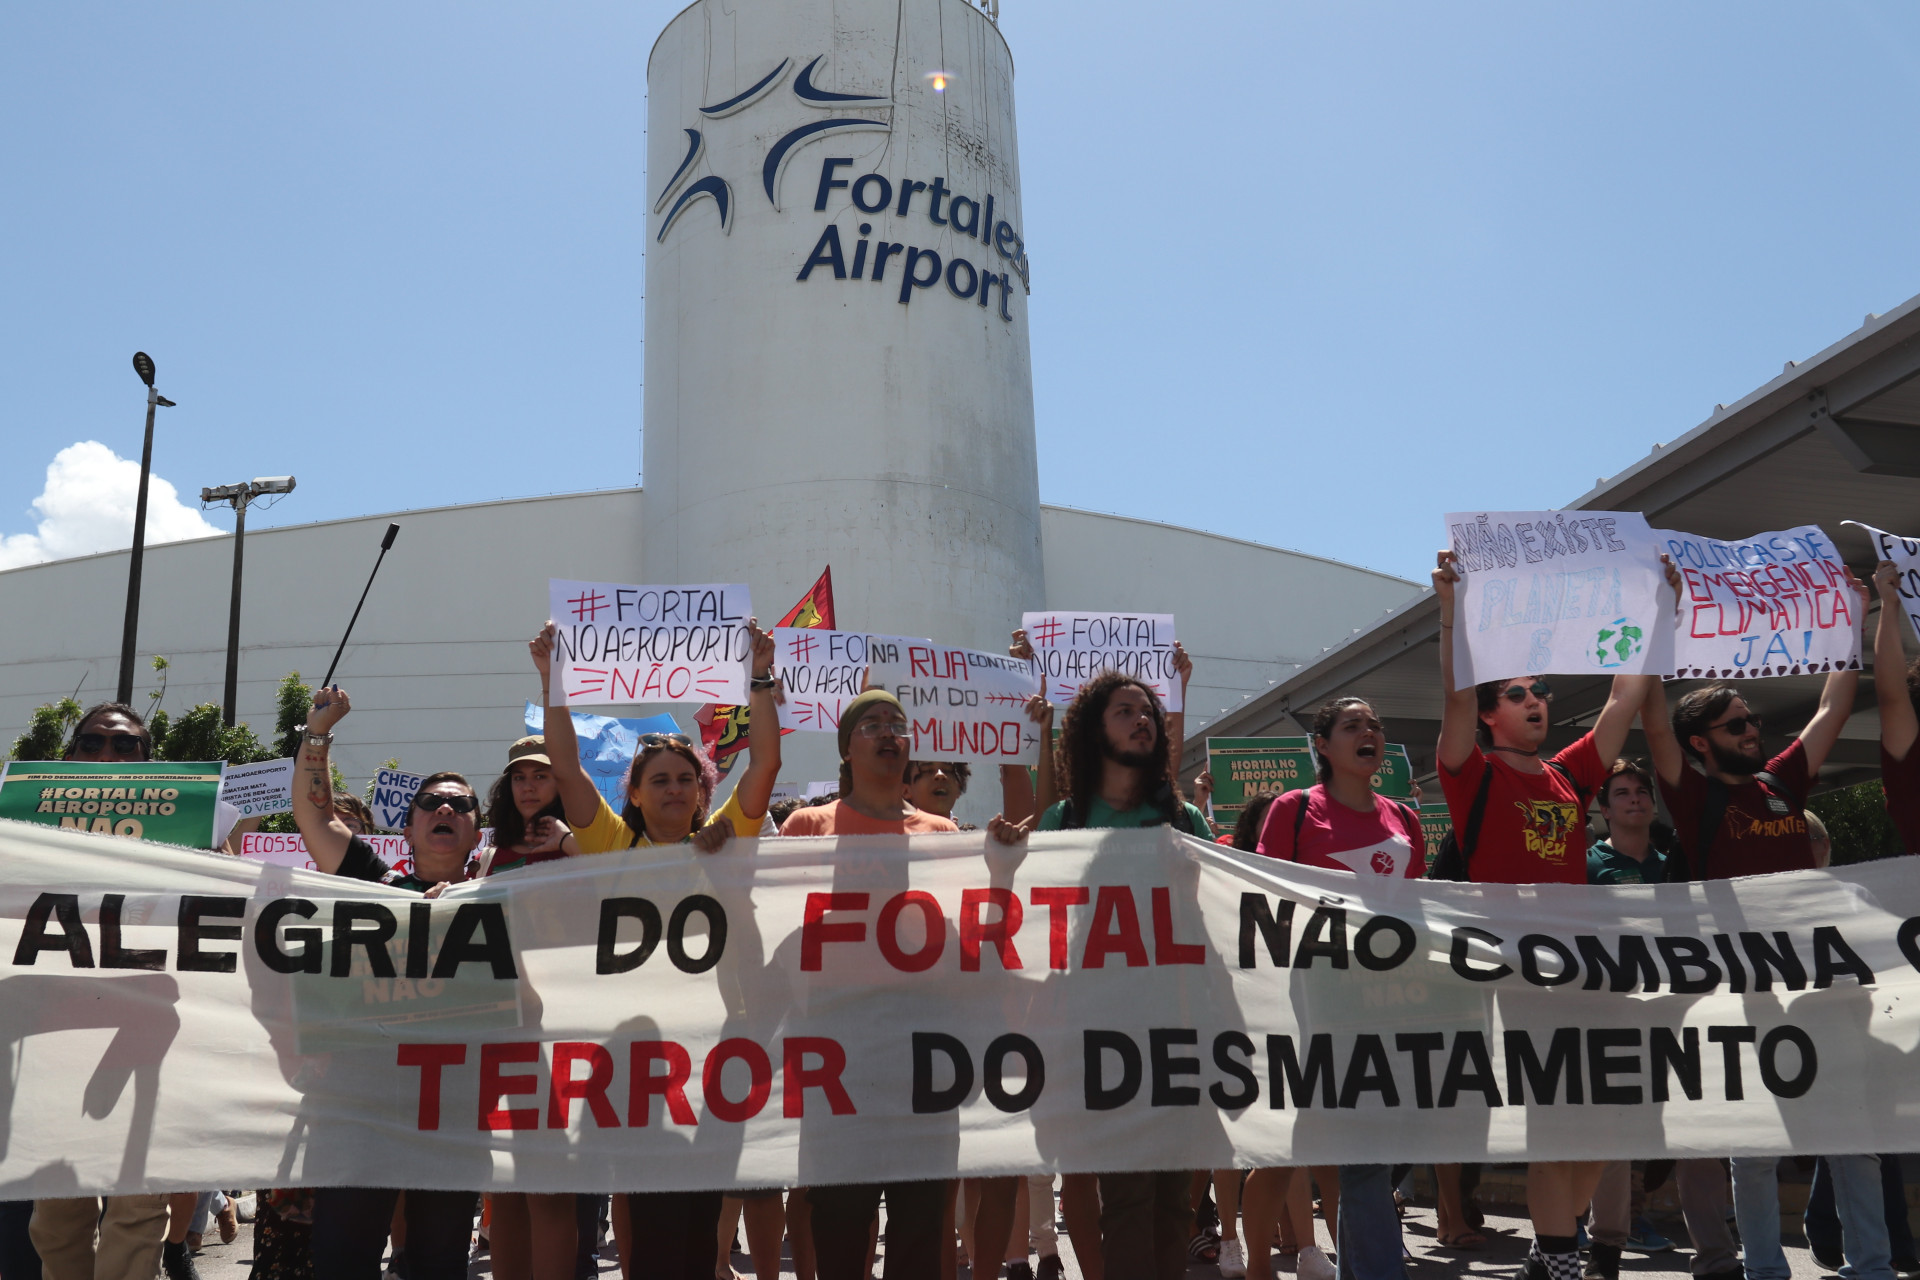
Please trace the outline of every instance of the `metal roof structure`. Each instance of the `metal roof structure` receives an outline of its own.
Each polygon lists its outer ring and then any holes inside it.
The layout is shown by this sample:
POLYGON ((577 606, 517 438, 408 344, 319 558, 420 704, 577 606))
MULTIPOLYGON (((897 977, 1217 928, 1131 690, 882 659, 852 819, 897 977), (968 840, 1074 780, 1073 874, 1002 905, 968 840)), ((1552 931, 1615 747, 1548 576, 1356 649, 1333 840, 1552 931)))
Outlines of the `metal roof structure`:
MULTIPOLYGON (((1864 581, 1876 558, 1864 533, 1840 523, 1851 518, 1900 534, 1920 532, 1920 296, 1881 316, 1869 315, 1860 328, 1807 360, 1788 363, 1781 375, 1709 419, 1561 508, 1642 511, 1653 525, 1727 539, 1809 523, 1820 525, 1864 581)), ((1430 590, 1187 736, 1181 775, 1189 778, 1204 767, 1206 736, 1301 735, 1324 700, 1347 695, 1366 697, 1384 720, 1390 741, 1406 744, 1418 776, 1431 777, 1441 709, 1437 600, 1430 590)), ((1824 676, 1798 676, 1742 682, 1742 694, 1767 720, 1769 748, 1777 750, 1812 715, 1824 676)), ((1845 733, 1820 777, 1821 788, 1843 785, 1877 774, 1878 725, 1870 670, 1845 733)), ((1555 674, 1553 749, 1566 745, 1592 724, 1608 694, 1607 678, 1555 674)), ((1877 604, 1866 623, 1868 665, 1877 604)), ((1701 681, 1670 685, 1670 700, 1701 681)))

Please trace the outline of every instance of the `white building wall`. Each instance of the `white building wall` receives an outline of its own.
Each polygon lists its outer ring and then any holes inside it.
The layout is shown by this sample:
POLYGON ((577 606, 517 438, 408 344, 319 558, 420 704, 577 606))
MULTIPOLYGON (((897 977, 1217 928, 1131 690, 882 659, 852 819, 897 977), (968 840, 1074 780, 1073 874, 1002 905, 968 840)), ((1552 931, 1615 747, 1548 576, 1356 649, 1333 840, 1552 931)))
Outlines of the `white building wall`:
MULTIPOLYGON (((643 493, 631 489, 416 511, 250 532, 247 547, 238 714, 265 737, 273 729, 275 684, 290 669, 317 683, 333 653, 390 519, 403 526, 370 595, 336 678, 355 698, 356 710, 339 734, 335 757, 357 789, 390 756, 416 771, 453 768, 488 786, 538 687, 524 645, 544 620, 547 577, 641 582, 643 493)), ((1325 560, 1161 524, 1052 507, 1042 509, 1050 607, 1172 611, 1197 665, 1191 712, 1196 729, 1219 708, 1252 692, 1416 590, 1409 582, 1325 560)), ((128 555, 117 552, 0 572, 0 731, 7 743, 24 729, 34 708, 76 691, 85 703, 111 698, 115 684, 128 555)), ((165 706, 174 713, 221 696, 232 541, 221 537, 148 548, 135 703, 144 709, 151 684, 145 656, 162 653, 172 660, 165 706)), ((796 734, 786 738, 784 778, 800 782, 834 777, 838 756, 828 735, 796 734)), ((794 577, 747 573, 763 618, 787 607, 819 572, 815 563, 794 577)), ((853 599, 883 553, 834 563, 836 588, 853 599)), ((961 815, 980 822, 999 805, 996 780, 983 776, 961 815)), ((899 631, 891 618, 842 605, 842 626, 899 631)), ((1017 612, 979 620, 984 642, 998 645, 1018 622, 1017 612)), ((691 728, 691 707, 617 709, 630 716, 666 709, 691 728)))

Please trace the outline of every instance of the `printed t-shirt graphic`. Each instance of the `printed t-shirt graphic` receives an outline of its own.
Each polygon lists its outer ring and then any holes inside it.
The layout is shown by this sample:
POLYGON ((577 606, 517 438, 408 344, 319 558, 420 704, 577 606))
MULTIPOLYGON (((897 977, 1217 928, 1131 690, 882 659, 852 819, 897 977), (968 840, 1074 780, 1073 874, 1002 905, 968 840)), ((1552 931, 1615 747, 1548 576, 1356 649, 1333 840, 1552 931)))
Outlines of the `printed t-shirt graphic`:
POLYGON ((1905 760, 1894 758, 1885 747, 1881 746, 1882 781, 1887 811, 1896 828, 1902 851, 1909 854, 1920 853, 1920 740, 1909 747, 1905 760))
POLYGON ((779 831, 782 836, 911 834, 957 832, 958 826, 950 820, 915 808, 903 819, 893 820, 875 819, 860 813, 842 801, 837 800, 830 804, 799 809, 790 814, 779 831))
POLYGON ((1457 838, 1464 839, 1471 808, 1483 775, 1491 769, 1492 779, 1477 842, 1468 862, 1471 880, 1486 883, 1587 883, 1587 843, 1583 797, 1596 794, 1607 773, 1588 733, 1550 759, 1570 771, 1579 791, 1557 770, 1548 766, 1536 775, 1514 768, 1497 751, 1490 755, 1476 745, 1457 774, 1441 767, 1439 775, 1457 838))
POLYGON ((1365 875, 1414 878, 1424 874, 1426 863, 1425 839, 1417 817, 1396 801, 1374 793, 1372 812, 1357 811, 1331 797, 1320 784, 1304 790, 1288 793, 1275 800, 1268 809, 1257 850, 1261 855, 1365 875), (1296 821, 1300 822, 1298 845, 1294 836, 1296 821), (1303 820, 1298 811, 1302 805, 1307 806, 1303 820))
MULTIPOLYGON (((1724 816, 1704 856, 1698 848, 1700 826, 1708 800, 1708 777, 1689 765, 1683 766, 1679 786, 1670 786, 1661 778, 1660 791, 1670 813, 1695 880, 1728 878, 1815 867, 1808 827, 1791 798, 1770 791, 1755 778, 1731 788, 1724 816)), ((1809 779, 1804 745, 1797 739, 1765 764, 1765 771, 1774 774, 1794 796, 1806 797, 1809 779)))
MULTIPOLYGON (((1084 827, 1091 829, 1145 827, 1167 823, 1167 817, 1157 805, 1147 803, 1122 811, 1113 809, 1104 799, 1096 798, 1091 804, 1084 827)), ((1050 807, 1040 818, 1036 829, 1046 831, 1063 830, 1067 801, 1061 801, 1050 807)), ((1200 839, 1208 838, 1210 829, 1201 811, 1193 805, 1182 803, 1194 833, 1200 839)))
MULTIPOLYGON (((586 826, 574 829, 575 840, 581 854, 595 854, 638 847, 655 847, 662 843, 635 833, 601 796, 595 818, 586 826)), ((738 804, 737 789, 717 811, 710 815, 705 825, 709 826, 723 816, 732 822, 735 836, 752 837, 775 834, 771 821, 765 817, 757 824, 750 823, 738 804)))

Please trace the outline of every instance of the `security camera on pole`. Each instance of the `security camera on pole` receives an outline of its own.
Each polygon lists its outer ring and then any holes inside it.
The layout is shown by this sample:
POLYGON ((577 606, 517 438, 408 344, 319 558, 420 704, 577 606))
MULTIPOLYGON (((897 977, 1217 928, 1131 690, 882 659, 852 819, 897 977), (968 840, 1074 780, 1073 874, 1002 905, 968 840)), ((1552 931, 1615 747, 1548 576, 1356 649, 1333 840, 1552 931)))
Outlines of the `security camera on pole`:
POLYGON ((129 569, 128 589, 116 700, 123 704, 131 703, 133 692, 135 653, 155 415, 156 407, 174 407, 175 403, 159 394, 155 388, 155 364, 145 352, 136 352, 132 360, 136 372, 148 389, 145 430, 129 569))
POLYGON ((235 723, 238 671, 244 537, 247 508, 254 500, 269 496, 276 497, 292 492, 296 483, 294 476, 256 478, 249 482, 201 489, 202 508, 218 504, 230 505, 236 513, 236 526, 230 606, 229 630, 223 702, 224 722, 229 728, 235 723))

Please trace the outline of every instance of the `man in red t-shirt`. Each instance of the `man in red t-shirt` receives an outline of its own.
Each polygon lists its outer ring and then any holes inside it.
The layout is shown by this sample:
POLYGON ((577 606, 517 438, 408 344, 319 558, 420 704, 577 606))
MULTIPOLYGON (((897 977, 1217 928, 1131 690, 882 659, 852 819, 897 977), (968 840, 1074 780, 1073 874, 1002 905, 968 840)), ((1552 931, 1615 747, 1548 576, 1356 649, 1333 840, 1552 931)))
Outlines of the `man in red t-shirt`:
MULTIPOLYGON (((1539 755, 1551 728, 1549 685, 1538 676, 1519 676, 1461 689, 1455 687, 1453 657, 1455 589, 1460 579, 1452 551, 1441 551, 1432 581, 1440 604, 1439 646, 1444 698, 1437 762, 1457 841, 1472 881, 1497 883, 1586 882, 1586 809, 1625 744, 1627 732, 1649 686, 1658 688, 1657 676, 1615 676, 1608 701, 1591 731, 1545 762, 1539 755)), ((1534 1162, 1528 1174, 1528 1209, 1536 1235, 1521 1280, 1578 1280, 1581 1274, 1576 1220, 1591 1202, 1603 1162, 1534 1162)))
POLYGON ((1672 815, 1688 879, 1709 880, 1816 867, 1803 809, 1811 785, 1851 713, 1859 678, 1859 667, 1829 673, 1817 711, 1793 742, 1771 758, 1762 751, 1761 721, 1733 686, 1716 682, 1681 697, 1669 721, 1664 690, 1657 685, 1648 691, 1641 719, 1665 804, 1672 815), (1689 767, 1688 756, 1702 768, 1689 767))
POLYGON ((1892 561, 1879 562, 1873 578, 1882 605, 1874 645, 1876 694, 1881 728, 1881 775, 1887 810, 1895 825, 1904 853, 1920 853, 1920 752, 1913 749, 1920 735, 1920 659, 1908 665, 1902 645, 1900 617, 1906 612, 1900 592, 1900 569, 1892 561), (1904 671, 1904 681, 1894 674, 1904 671))

